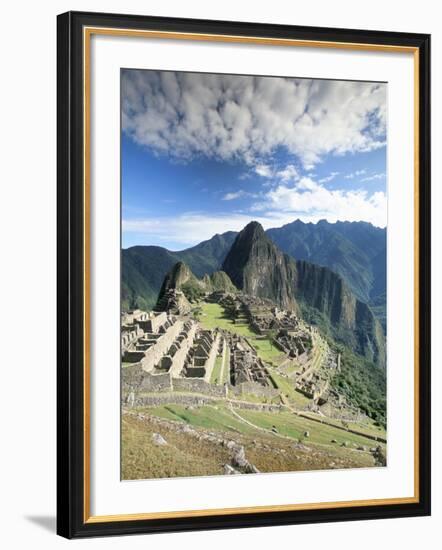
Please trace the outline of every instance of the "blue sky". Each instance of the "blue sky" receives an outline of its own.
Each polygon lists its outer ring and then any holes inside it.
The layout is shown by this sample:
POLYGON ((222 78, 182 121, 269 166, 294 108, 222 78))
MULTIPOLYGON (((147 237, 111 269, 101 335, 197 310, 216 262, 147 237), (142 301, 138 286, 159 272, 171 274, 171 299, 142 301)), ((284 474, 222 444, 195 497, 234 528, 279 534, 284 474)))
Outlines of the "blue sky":
POLYGON ((253 219, 260 221, 265 228, 281 226, 298 218, 307 221, 365 220, 379 226, 386 226, 386 84, 257 77, 227 76, 129 70, 122 72, 122 231, 124 248, 138 244, 163 246, 172 250, 180 250, 228 230, 239 230, 253 219))

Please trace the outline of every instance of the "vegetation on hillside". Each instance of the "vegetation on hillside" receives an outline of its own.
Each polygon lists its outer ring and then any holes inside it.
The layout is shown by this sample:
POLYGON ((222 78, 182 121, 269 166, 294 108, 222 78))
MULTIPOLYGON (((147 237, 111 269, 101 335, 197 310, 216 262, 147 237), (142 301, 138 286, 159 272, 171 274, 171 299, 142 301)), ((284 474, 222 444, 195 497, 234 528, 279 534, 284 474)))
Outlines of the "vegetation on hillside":
POLYGON ((386 425, 387 404, 386 401, 386 378, 385 371, 377 367, 363 358, 352 353, 349 349, 344 346, 338 346, 341 356, 341 372, 335 375, 332 384, 337 390, 347 398, 348 402, 358 407, 381 426, 385 429, 386 425))

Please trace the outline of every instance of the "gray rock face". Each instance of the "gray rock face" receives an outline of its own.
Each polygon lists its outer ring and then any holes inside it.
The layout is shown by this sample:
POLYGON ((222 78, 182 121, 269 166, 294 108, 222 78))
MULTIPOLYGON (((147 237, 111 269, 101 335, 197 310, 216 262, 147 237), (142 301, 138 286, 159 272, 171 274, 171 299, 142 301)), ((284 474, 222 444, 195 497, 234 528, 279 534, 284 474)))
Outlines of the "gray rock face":
POLYGON ((155 445, 160 446, 164 446, 168 444, 166 440, 159 434, 158 433, 154 433, 153 435, 152 433, 152 440, 155 445))
POLYGON ((244 473, 248 474, 253 473, 260 473, 259 469, 248 461, 245 455, 245 450, 243 446, 236 444, 231 448, 232 454, 232 458, 231 463, 235 468, 239 469, 239 473, 244 473))
POLYGON ((256 222, 250 222, 237 236, 223 263, 223 270, 228 274, 234 285, 245 293, 253 296, 272 299, 273 301, 286 309, 298 310, 294 293, 295 283, 297 276, 295 262, 281 252, 266 235, 261 225, 256 222))
POLYGON ((236 446, 233 450, 232 464, 237 467, 244 468, 248 465, 248 462, 245 457, 245 451, 243 446, 236 446))
POLYGON ((379 445, 373 450, 371 449, 375 462, 376 467, 377 466, 386 466, 387 464, 387 457, 385 452, 383 448, 379 445))
POLYGON ((237 475, 241 473, 230 465, 229 464, 225 464, 224 467, 224 474, 227 475, 237 475))

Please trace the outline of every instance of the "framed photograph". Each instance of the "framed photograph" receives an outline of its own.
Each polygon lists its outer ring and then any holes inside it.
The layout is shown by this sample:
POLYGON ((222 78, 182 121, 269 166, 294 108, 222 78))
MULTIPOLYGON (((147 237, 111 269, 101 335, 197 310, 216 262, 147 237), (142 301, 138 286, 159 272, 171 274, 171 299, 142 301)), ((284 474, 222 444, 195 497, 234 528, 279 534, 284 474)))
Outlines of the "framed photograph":
POLYGON ((58 533, 66 538, 429 515, 430 501, 430 36, 417 34, 72 12, 58 16, 58 533))

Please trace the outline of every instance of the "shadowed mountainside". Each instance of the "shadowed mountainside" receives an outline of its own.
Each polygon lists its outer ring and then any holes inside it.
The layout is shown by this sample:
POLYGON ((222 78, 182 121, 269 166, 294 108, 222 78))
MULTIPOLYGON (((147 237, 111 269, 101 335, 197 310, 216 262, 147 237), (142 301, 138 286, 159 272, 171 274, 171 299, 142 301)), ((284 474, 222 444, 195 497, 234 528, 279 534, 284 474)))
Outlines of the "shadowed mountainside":
POLYGON ((270 237, 281 250, 297 260, 305 260, 315 264, 323 265, 342 276, 353 292, 361 300, 368 303, 377 300, 377 306, 382 305, 381 297, 386 293, 386 228, 378 228, 366 222, 340 222, 332 223, 322 220, 315 224, 311 223, 305 223, 297 220, 278 228, 269 229, 267 233, 270 237))

